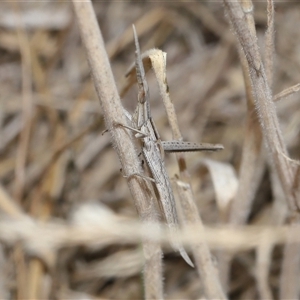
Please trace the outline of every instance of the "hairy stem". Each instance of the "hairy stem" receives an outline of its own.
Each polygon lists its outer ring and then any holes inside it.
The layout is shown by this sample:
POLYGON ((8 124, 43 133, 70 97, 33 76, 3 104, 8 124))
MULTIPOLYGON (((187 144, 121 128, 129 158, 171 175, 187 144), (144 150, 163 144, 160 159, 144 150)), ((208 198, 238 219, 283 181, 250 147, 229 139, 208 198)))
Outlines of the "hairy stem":
MULTIPOLYGON (((91 1, 78 2, 74 0, 73 3, 82 39, 90 66, 96 90, 105 118, 106 127, 111 134, 113 143, 121 163, 123 171, 126 175, 141 173, 140 162, 138 158, 130 132, 125 128, 115 124, 126 124, 126 120, 117 90, 103 40, 92 5, 91 1)), ((162 286, 162 271, 161 260, 162 256, 160 246, 146 239, 143 244, 145 257, 144 276, 146 299, 163 299, 162 286)), ((143 222, 157 222, 156 217, 154 204, 151 198, 151 194, 146 182, 136 176, 129 176, 127 180, 132 195, 139 214, 143 222)))

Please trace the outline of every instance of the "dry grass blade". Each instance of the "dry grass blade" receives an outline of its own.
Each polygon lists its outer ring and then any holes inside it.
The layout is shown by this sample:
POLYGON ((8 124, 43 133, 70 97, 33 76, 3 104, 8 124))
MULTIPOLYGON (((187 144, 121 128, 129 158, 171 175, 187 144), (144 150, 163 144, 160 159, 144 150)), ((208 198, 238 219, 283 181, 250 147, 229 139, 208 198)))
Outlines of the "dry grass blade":
MULTIPOLYGON (((100 250, 107 246, 116 244, 121 245, 127 244, 138 245, 145 238, 166 245, 171 241, 167 226, 159 228, 154 224, 145 225, 135 220, 125 220, 119 216, 108 212, 102 207, 88 207, 77 212, 78 220, 71 222, 66 222, 59 224, 53 221, 45 222, 42 223, 28 217, 16 220, 7 218, 0 222, 0 239, 8 245, 18 242, 23 245, 26 253, 43 258, 50 250, 55 252, 63 248, 84 245, 91 248, 100 250), (100 214, 101 219, 97 219, 100 214)), ((297 234, 300 225, 290 226, 242 226, 232 227, 228 226, 216 227, 203 226, 200 237, 198 224, 190 224, 183 230, 179 234, 181 240, 186 244, 193 245, 197 247, 204 238, 212 250, 222 248, 235 252, 249 250, 258 248, 264 241, 264 247, 270 247, 276 245, 281 245, 286 243, 292 245, 300 242, 300 238, 297 234)))
POLYGON ((1 211, 8 215, 12 217, 17 218, 21 217, 22 215, 21 209, 17 206, 14 199, 9 196, 7 192, 1 184, 0 186, 0 207, 1 211))
POLYGON ((279 101, 300 91, 300 85, 299 83, 295 85, 288 88, 277 94, 273 97, 274 102, 279 101))
MULTIPOLYGON (((218 274, 213 264, 210 252, 204 239, 199 244, 192 248, 200 278, 202 279, 206 297, 209 299, 225 299, 226 297, 222 289, 218 278, 218 274)), ((166 74, 166 53, 156 50, 149 53, 149 57, 156 77, 160 92, 167 114, 172 131, 173 137, 176 140, 183 140, 180 131, 174 106, 170 99, 169 90, 166 74)), ((192 189, 189 180, 189 175, 186 166, 185 158, 183 153, 181 153, 176 155, 180 172, 180 179, 176 181, 176 186, 181 199, 181 203, 185 216, 186 222, 197 225, 199 229, 199 234, 203 233, 203 225, 198 213, 194 202, 192 189)))
POLYGON ((196 229, 196 233, 200 240, 192 246, 193 255, 196 263, 197 270, 202 282, 207 299, 226 299, 226 296, 223 291, 218 276, 218 271, 215 267, 213 263, 211 254, 208 246, 207 241, 204 236, 204 229, 202 221, 197 212, 197 208, 195 204, 192 190, 190 184, 180 180, 176 178, 176 187, 181 200, 183 200, 181 204, 185 216, 185 220, 188 224, 192 224, 196 229))
POLYGON ((104 259, 96 264, 89 264, 77 271, 74 275, 74 280, 78 282, 82 281, 91 280, 95 278, 100 278, 104 277, 109 278, 113 277, 120 278, 125 278, 129 276, 138 275, 142 271, 144 260, 139 249, 135 250, 128 250, 120 251, 104 259))
POLYGON ((256 252, 257 256, 256 261, 257 265, 256 270, 256 275, 255 273, 257 283, 258 291, 259 294, 261 299, 273 299, 272 293, 268 281, 271 257, 273 248, 273 245, 269 244, 264 244, 263 240, 260 246, 259 245, 256 252))
POLYGON ((1 134, 1 139, 0 152, 3 153, 3 152, 7 146, 20 132, 22 128, 22 118, 18 117, 15 117, 12 121, 8 123, 2 131, 1 134))
MULTIPOLYGON (((127 130, 114 124, 126 124, 126 119, 124 115, 106 52, 104 46, 103 40, 93 10, 91 2, 82 2, 73 1, 74 6, 82 38, 90 65, 93 76, 94 82, 105 118, 106 126, 112 135, 114 145, 120 159, 124 173, 128 175, 133 174, 141 173, 140 166, 140 162, 137 156, 133 142, 127 130)), ((144 242, 144 252, 146 260, 144 274, 146 299, 162 299, 161 251, 159 245, 146 241, 144 242)), ((156 222, 153 201, 151 205, 151 197, 144 181, 133 176, 128 179, 128 184, 141 219, 146 222, 156 222)))
POLYGON ((26 176, 25 171, 26 164, 32 124, 33 112, 32 89, 31 52, 31 48, 29 40, 26 32, 21 28, 24 28, 21 22, 20 13, 19 8, 17 3, 15 8, 19 16, 18 21, 18 28, 17 30, 20 47, 22 58, 22 82, 23 98, 22 102, 23 114, 23 118, 22 122, 24 127, 21 133, 18 151, 16 161, 15 173, 16 177, 15 197, 19 202, 23 196, 25 184, 25 180, 26 176))

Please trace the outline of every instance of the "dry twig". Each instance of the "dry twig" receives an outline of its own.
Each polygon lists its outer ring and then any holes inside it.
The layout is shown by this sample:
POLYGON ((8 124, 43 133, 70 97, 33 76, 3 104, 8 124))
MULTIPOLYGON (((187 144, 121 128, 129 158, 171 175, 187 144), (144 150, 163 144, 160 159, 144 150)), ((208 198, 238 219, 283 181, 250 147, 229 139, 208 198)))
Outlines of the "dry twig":
MULTIPOLYGON (((123 170, 126 175, 141 173, 140 161, 137 156, 132 138, 127 129, 119 126, 115 126, 115 124, 126 124, 126 119, 124 115, 122 107, 112 73, 102 37, 93 10, 91 2, 81 2, 73 1, 74 6, 82 38, 92 73, 96 90, 105 118, 106 127, 110 131, 114 145, 119 157, 123 170)), ((162 299, 162 282, 161 259, 162 256, 160 248, 157 244, 144 240, 144 247, 145 261, 144 275, 146 299, 162 299)), ((145 182, 139 178, 132 176, 128 178, 128 184, 136 205, 139 215, 144 222, 156 222, 155 217, 154 202, 151 200, 150 191, 147 187, 145 182)))

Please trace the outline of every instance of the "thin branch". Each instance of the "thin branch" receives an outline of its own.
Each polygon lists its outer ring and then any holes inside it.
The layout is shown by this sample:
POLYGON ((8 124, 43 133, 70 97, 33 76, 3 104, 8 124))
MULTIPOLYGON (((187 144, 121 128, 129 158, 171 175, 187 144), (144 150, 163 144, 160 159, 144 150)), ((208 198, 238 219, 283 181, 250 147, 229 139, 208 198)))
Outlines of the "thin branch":
POLYGON ((233 2, 228 0, 224 0, 225 6, 231 21, 234 29, 241 44, 249 65, 249 69, 255 100, 255 106, 260 122, 269 152, 278 174, 290 208, 294 212, 297 208, 297 201, 292 193, 292 186, 294 178, 294 169, 287 160, 280 155, 278 155, 278 150, 287 155, 287 150, 283 140, 270 88, 268 84, 258 47, 256 37, 252 37, 250 30, 246 24, 246 19, 247 13, 242 8, 239 2, 233 2))
POLYGON ((267 26, 268 24, 267 30, 265 34, 265 62, 266 74, 268 81, 269 86, 272 88, 273 82, 273 76, 274 54, 275 50, 274 43, 274 5, 273 0, 267 0, 267 26))
MULTIPOLYGON (((255 103, 249 70, 249 66, 246 58, 239 46, 238 51, 243 73, 246 93, 247 107, 246 133, 243 145, 242 158, 239 176, 239 183, 238 190, 231 207, 229 222, 234 225, 240 225, 246 223, 251 211, 253 201, 265 168, 265 158, 262 143, 263 142, 262 133, 258 119, 255 113, 255 103)), ((229 269, 233 255, 225 252, 221 257, 221 261, 220 265, 223 283, 227 289, 228 286, 229 269)), ((254 39, 256 36, 256 31, 254 23, 253 10, 253 4, 251 0, 241 2, 244 11, 248 11, 246 21, 251 34, 254 39)), ((266 284, 263 285, 265 288, 266 284)))
MULTIPOLYGON (((133 140, 129 131, 121 126, 116 126, 116 124, 126 124, 126 120, 117 90, 102 37, 91 2, 92 1, 79 2, 75 0, 73 2, 80 30, 83 43, 85 47, 93 78, 96 90, 105 118, 106 127, 111 133, 113 143, 121 163, 123 171, 126 175, 141 173, 141 169, 140 162, 135 149, 133 140)), ((162 269, 161 262, 162 254, 159 245, 145 240, 144 243, 144 252, 146 261, 144 271, 144 276, 146 299, 162 299, 162 269)), ((154 204, 151 198, 151 194, 146 182, 136 176, 129 176, 127 180, 132 195, 139 214, 141 218, 144 222, 157 222, 156 217, 154 204)))
MULTIPOLYGON (((298 200, 299 195, 294 193, 293 186, 295 175, 295 166, 285 158, 288 154, 281 132, 271 91, 258 48, 256 35, 251 35, 251 28, 248 27, 246 22, 249 12, 242 8, 240 2, 232 2, 228 0, 224 0, 226 10, 230 18, 231 22, 244 51, 249 67, 249 71, 252 84, 255 101, 255 107, 260 121, 261 127, 274 169, 277 173, 280 182, 285 195, 286 200, 290 210, 294 215, 293 223, 299 222, 298 212, 299 206, 298 200)), ((290 279, 298 276, 299 270, 299 265, 291 261, 299 261, 299 246, 286 245, 284 253, 284 257, 281 277, 280 298, 297 298, 299 290, 298 285, 290 279)))

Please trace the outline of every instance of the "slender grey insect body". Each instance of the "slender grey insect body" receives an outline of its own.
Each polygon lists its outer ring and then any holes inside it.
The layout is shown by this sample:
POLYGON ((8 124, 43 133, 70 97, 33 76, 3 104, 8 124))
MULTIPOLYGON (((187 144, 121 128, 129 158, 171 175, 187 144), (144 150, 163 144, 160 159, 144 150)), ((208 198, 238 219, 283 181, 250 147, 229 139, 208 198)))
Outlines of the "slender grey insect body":
POLYGON ((175 250, 178 250, 181 255, 189 265, 194 266, 185 250, 177 238, 177 233, 179 226, 175 200, 168 175, 164 163, 164 151, 169 152, 205 151, 215 151, 223 149, 223 145, 202 144, 180 141, 176 141, 162 142, 151 116, 148 85, 145 76, 145 72, 141 57, 140 50, 135 28, 133 25, 134 36, 136 49, 135 56, 136 56, 135 63, 138 88, 138 102, 137 107, 132 117, 125 109, 125 113, 133 126, 121 125, 134 131, 136 137, 140 139, 142 143, 142 152, 152 177, 150 178, 141 174, 131 174, 128 176, 139 176, 147 180, 152 181, 158 196, 158 202, 167 224, 170 230, 172 238, 172 245, 175 250))
POLYGON ((136 50, 136 70, 138 86, 138 105, 132 120, 132 124, 138 131, 136 137, 140 138, 142 142, 142 151, 152 176, 155 181, 154 185, 157 190, 159 197, 159 204, 172 235, 172 246, 179 251, 181 255, 189 265, 194 266, 187 253, 177 239, 176 235, 178 228, 178 220, 175 201, 169 178, 166 171, 162 157, 163 151, 163 147, 161 143, 159 135, 151 118, 149 99, 149 89, 145 77, 145 73, 140 54, 139 45, 135 29, 133 25, 136 50))

